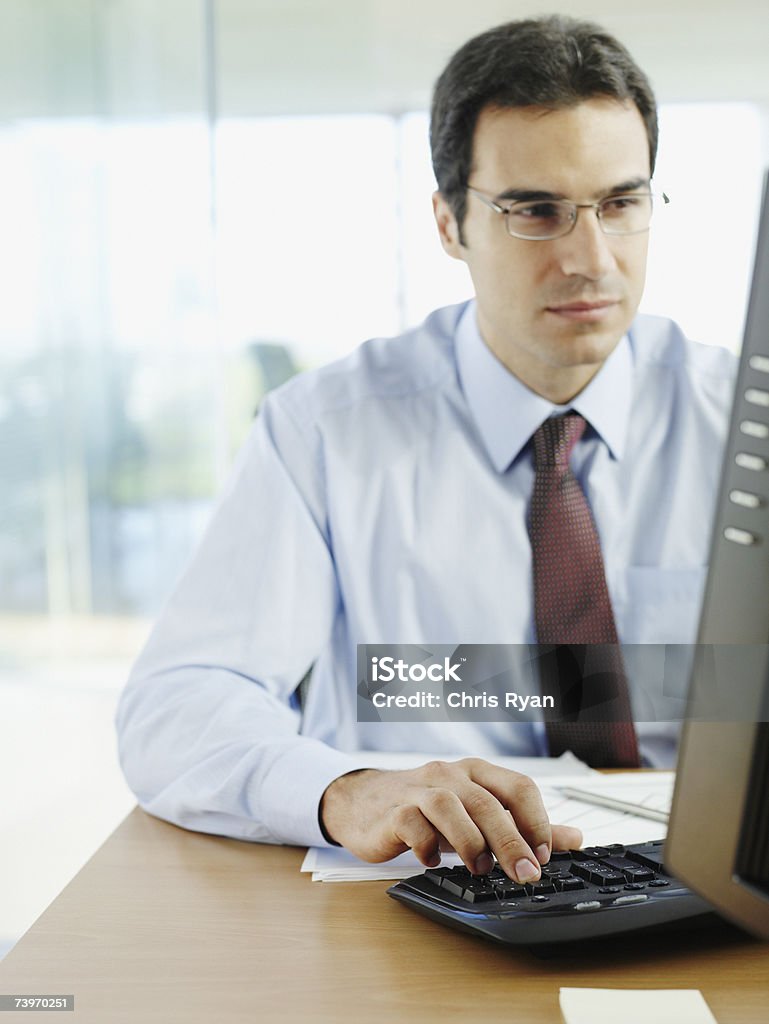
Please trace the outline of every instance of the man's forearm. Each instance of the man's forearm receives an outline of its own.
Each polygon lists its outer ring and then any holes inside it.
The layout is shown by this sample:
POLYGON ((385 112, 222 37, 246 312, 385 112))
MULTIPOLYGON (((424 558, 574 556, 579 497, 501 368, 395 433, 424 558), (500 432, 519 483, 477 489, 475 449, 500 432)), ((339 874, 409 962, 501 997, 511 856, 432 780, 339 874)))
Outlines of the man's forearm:
POLYGON ((326 845, 318 820, 318 807, 325 788, 334 779, 364 764, 364 758, 344 754, 321 742, 298 735, 298 714, 279 704, 256 684, 221 670, 186 667, 158 678, 134 674, 121 699, 117 719, 121 763, 127 780, 143 807, 151 813, 190 829, 263 842, 326 845))

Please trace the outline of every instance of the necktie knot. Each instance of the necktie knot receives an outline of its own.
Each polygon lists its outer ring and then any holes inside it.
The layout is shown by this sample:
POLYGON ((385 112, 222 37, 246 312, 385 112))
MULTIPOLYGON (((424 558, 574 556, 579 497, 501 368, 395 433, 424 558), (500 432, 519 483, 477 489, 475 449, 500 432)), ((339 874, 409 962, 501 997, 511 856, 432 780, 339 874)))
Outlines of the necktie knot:
POLYGON ((570 412, 563 415, 548 418, 537 430, 532 437, 535 468, 554 466, 564 471, 568 468, 572 450, 583 434, 587 425, 585 419, 577 413, 570 412))

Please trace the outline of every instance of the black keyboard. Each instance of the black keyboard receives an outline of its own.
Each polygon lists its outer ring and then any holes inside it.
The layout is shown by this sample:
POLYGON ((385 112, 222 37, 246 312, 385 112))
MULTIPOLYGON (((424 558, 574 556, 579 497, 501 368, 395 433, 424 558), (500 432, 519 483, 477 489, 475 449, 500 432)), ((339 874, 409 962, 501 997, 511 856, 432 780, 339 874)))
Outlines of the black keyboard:
POLYGON ((488 875, 473 876, 466 867, 439 867, 398 882, 387 890, 390 896, 447 925, 503 943, 532 946, 599 938, 713 915, 708 905, 665 870, 662 841, 624 846, 619 844, 553 853, 549 864, 542 868, 540 881, 524 885, 510 879, 497 865, 488 875))

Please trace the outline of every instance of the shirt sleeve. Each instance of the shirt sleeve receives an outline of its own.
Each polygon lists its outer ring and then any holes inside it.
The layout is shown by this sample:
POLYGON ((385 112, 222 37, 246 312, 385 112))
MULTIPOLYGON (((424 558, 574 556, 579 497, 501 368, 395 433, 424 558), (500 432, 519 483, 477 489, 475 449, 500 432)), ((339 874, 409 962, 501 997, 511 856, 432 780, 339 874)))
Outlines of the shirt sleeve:
POLYGON ((339 775, 366 766, 365 761, 298 734, 301 716, 290 700, 300 680, 327 643, 339 602, 335 569, 328 539, 322 477, 305 436, 285 409, 267 401, 250 435, 232 478, 193 561, 159 619, 120 699, 117 715, 120 760, 127 780, 145 811, 187 828, 249 840, 327 846, 318 823, 318 803, 327 785, 339 775))

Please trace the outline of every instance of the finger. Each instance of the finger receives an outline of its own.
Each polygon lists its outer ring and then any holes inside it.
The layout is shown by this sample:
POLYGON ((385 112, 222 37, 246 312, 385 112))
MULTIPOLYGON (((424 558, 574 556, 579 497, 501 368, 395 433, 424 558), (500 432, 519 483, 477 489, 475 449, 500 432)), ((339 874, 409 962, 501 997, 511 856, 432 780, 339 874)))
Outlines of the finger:
MULTIPOLYGON (((428 783, 427 795, 418 801, 423 812, 452 843, 469 869, 475 873, 488 873, 492 864, 486 853, 489 849, 495 854, 502 868, 510 877, 522 882, 536 881, 541 875, 538 860, 521 834, 516 822, 500 801, 488 788, 473 781, 469 776, 474 766, 493 768, 487 762, 470 758, 455 763, 432 762, 419 769, 419 777, 428 783), (460 813, 455 806, 458 798, 465 813, 460 813), (479 845, 479 836, 486 840, 483 846, 479 845)), ((538 794, 535 786, 527 777, 496 768, 497 778, 516 777, 525 789, 527 783, 538 794)), ((540 851, 549 859, 549 848, 540 851)), ((546 814, 548 840, 550 835, 546 814)))
POLYGON ((436 867, 441 861, 439 845, 441 837, 435 827, 430 823, 417 806, 409 804, 393 808, 391 826, 394 837, 407 848, 411 849, 417 857, 419 861, 429 867, 436 867))
POLYGON ((538 787, 528 776, 502 768, 478 758, 469 758, 460 764, 465 764, 471 779, 494 795, 503 807, 511 812, 517 830, 533 854, 535 863, 545 864, 549 861, 553 846, 551 825, 538 787))
POLYGON ((438 786, 428 787, 414 787, 414 798, 421 812, 443 838, 457 853, 471 872, 475 874, 486 874, 494 867, 486 839, 476 823, 470 816, 457 793, 450 789, 438 786))
POLYGON ((459 790, 459 795, 468 814, 478 826, 505 873, 520 882, 532 882, 538 879, 541 873, 537 858, 520 832, 513 816, 488 789, 469 780, 459 790))
POLYGON ((552 825, 553 850, 561 850, 580 849, 583 843, 583 835, 581 830, 575 827, 562 825, 552 825))

